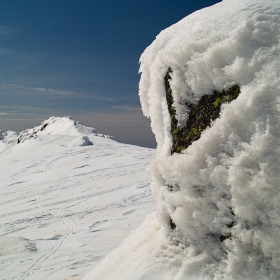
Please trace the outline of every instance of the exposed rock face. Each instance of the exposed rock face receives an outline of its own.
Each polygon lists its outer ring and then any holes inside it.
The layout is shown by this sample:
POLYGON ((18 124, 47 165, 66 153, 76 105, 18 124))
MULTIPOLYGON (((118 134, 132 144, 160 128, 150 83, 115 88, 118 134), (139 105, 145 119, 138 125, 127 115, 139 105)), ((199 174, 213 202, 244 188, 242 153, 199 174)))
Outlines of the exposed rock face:
POLYGON ((179 153, 184 150, 195 141, 199 139, 203 131, 208 127, 210 127, 212 122, 219 117, 222 103, 228 103, 237 98, 240 92, 240 87, 237 85, 235 85, 226 90, 218 91, 214 90, 211 95, 205 95, 195 104, 190 103, 186 103, 185 106, 189 108, 189 117, 186 126, 182 127, 178 127, 178 121, 176 117, 176 111, 173 105, 174 100, 173 99, 172 90, 169 82, 171 79, 170 73, 173 71, 170 68, 164 78, 165 84, 166 98, 169 112, 171 120, 171 132, 173 140, 171 151, 171 154, 175 153, 179 153))

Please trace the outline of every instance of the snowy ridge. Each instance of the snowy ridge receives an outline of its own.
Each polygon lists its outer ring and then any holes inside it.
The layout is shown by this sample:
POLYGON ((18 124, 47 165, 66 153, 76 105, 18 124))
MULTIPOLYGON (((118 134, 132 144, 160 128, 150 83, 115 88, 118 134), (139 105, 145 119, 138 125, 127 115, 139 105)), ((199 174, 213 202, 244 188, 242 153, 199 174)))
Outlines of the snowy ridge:
POLYGON ((149 243, 149 235, 142 227, 137 230, 104 260, 100 264, 86 279, 258 279, 280 279, 280 208, 279 204, 280 196, 279 188, 280 180, 280 79, 279 75, 280 63, 280 2, 276 0, 225 0, 220 3, 194 13, 160 33, 152 44, 142 53, 140 70, 141 76, 139 93, 144 114, 151 119, 151 126, 158 144, 157 157, 148 167, 152 189, 157 205, 156 215, 159 228, 155 229, 155 221, 150 218, 146 221, 146 228, 154 228, 154 233, 160 242, 149 243), (191 108, 199 102, 203 96, 227 90, 236 84, 240 89, 240 95, 231 102, 222 104, 218 118, 213 121, 190 146, 182 152, 171 154, 171 148, 174 140, 171 131, 171 116, 167 102, 167 90, 165 78, 169 71, 170 77, 168 81, 171 89, 178 127, 183 127, 187 124, 191 108), (115 259, 123 259, 122 264, 118 263, 115 259), (140 240, 141 229, 144 235, 140 240))
POLYGON ((75 120, 71 117, 50 117, 49 119, 44 121, 40 126, 35 128, 39 132, 40 130, 40 134, 55 134, 71 136, 87 135, 95 133, 98 131, 94 128, 84 126, 81 122, 75 120))
MULTIPOLYGON (((91 134, 107 138, 113 139, 113 137, 108 135, 98 134, 96 129, 94 128, 84 126, 81 122, 75 120, 71 117, 50 117, 50 118, 42 122, 41 125, 34 127, 35 128, 25 130, 19 133, 18 143, 22 143, 28 139, 35 138, 39 135, 54 135, 75 136, 86 136, 91 134)), ((0 135, 0 141, 1 139, 1 133, 0 135)))

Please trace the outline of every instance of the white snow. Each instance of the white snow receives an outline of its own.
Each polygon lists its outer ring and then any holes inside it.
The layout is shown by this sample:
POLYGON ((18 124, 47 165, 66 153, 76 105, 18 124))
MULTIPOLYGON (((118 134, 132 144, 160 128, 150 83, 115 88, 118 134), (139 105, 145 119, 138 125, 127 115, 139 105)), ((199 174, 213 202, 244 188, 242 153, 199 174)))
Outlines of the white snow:
POLYGON ((94 144, 89 140, 88 136, 79 136, 79 137, 75 139, 67 145, 69 146, 67 147, 82 146, 89 146, 94 144))
POLYGON ((53 134, 66 135, 73 136, 88 135, 95 133, 97 133, 97 131, 95 128, 87 127, 82 124, 78 121, 75 120, 71 117, 52 117, 47 120, 43 122, 40 126, 35 128, 40 130, 40 134, 53 134))
POLYGON ((150 165, 149 169, 152 191, 157 203, 156 220, 150 216, 144 224, 98 265, 95 270, 83 279, 226 279, 280 279, 280 194, 279 190, 280 176, 280 47, 279 43, 280 11, 280 0, 225 0, 220 3, 194 13, 160 33, 152 44, 142 53, 140 70, 141 76, 139 93, 144 114, 151 119, 151 126, 158 144, 157 157, 150 165), (212 94, 214 90, 222 91, 236 84, 240 86, 241 92, 237 99, 228 104, 224 104, 219 117, 202 133, 201 137, 182 153, 170 155, 172 140, 170 129, 170 119, 165 94, 164 78, 170 66, 172 70, 170 82, 178 120, 181 127, 187 123, 189 110, 185 101, 196 103, 203 95, 212 94), (171 229, 170 218, 175 224, 177 229, 171 229), (222 241, 221 236, 228 236, 222 241), (174 187, 171 192, 168 186, 174 187))
POLYGON ((19 133, 10 131, 2 133, 3 138, 0 142, 0 177, 0 280, 16 279, 27 280, 47 279, 51 280, 68 279, 80 279, 114 248, 135 228, 141 223, 147 215, 155 209, 145 168, 155 155, 155 150, 119 143, 101 134, 97 134, 96 130, 85 126, 69 117, 59 118, 53 117, 43 122, 40 126, 19 133))
POLYGON ((19 142, 23 142, 28 139, 37 137, 37 135, 42 135, 51 134, 69 136, 79 136, 77 137, 86 136, 92 134, 100 136, 107 138, 114 138, 111 136, 101 134, 97 134, 97 130, 95 128, 87 127, 78 121, 75 120, 71 117, 51 117, 40 124, 40 125, 31 129, 24 130, 20 133, 19 142))

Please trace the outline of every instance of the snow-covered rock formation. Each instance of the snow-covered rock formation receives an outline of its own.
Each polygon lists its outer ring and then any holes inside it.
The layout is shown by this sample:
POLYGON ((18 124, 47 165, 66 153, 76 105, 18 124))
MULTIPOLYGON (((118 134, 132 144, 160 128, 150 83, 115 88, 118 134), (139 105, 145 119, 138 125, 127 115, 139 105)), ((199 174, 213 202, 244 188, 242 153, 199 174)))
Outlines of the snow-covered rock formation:
POLYGON ((141 57, 141 76, 139 93, 144 114, 151 119, 151 126, 158 144, 157 157, 149 166, 152 189, 157 205, 156 218, 150 216, 143 227, 137 230, 95 270, 87 279, 280 279, 280 78, 280 46, 279 42, 280 12, 280 2, 276 0, 225 0, 220 3, 194 13, 160 33, 152 44, 146 49, 141 57))
POLYGON ((78 137, 69 143, 68 147, 83 146, 89 146, 94 144, 89 140, 88 136, 80 136, 78 137))
MULTIPOLYGON (((42 122, 41 125, 35 127, 31 129, 23 130, 25 131, 20 132, 19 136, 18 143, 22 143, 28 139, 35 138, 39 135, 44 135, 49 134, 69 136, 87 136, 92 134, 103 137, 112 139, 114 137, 110 136, 101 134, 97 134, 97 130, 95 128, 87 127, 80 122, 75 120, 71 117, 50 117, 50 118, 42 122)), ((81 142, 83 142, 82 146, 86 144, 90 145, 86 138, 81 142)), ((73 145, 81 145, 76 143, 73 145)))

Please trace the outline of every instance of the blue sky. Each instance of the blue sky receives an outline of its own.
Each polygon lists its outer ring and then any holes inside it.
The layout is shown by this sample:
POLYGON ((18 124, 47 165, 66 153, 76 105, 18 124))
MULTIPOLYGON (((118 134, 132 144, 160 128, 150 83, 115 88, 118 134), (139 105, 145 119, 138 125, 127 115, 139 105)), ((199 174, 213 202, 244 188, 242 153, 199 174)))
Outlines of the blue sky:
POLYGON ((0 78, 0 129, 20 131, 40 124, 40 122, 51 116, 71 116, 89 126, 97 128, 99 132, 112 135, 119 141, 144 146, 155 147, 155 141, 149 126, 149 120, 142 116, 138 95, 139 70, 139 57, 144 50, 155 38, 159 32, 196 10, 212 5, 221 1, 204 0, 190 1, 177 0, 173 1, 163 0, 159 1, 137 0, 132 1, 124 0, 114 1, 102 0, 1 0, 0 11, 0 59, 1 63, 0 78))

